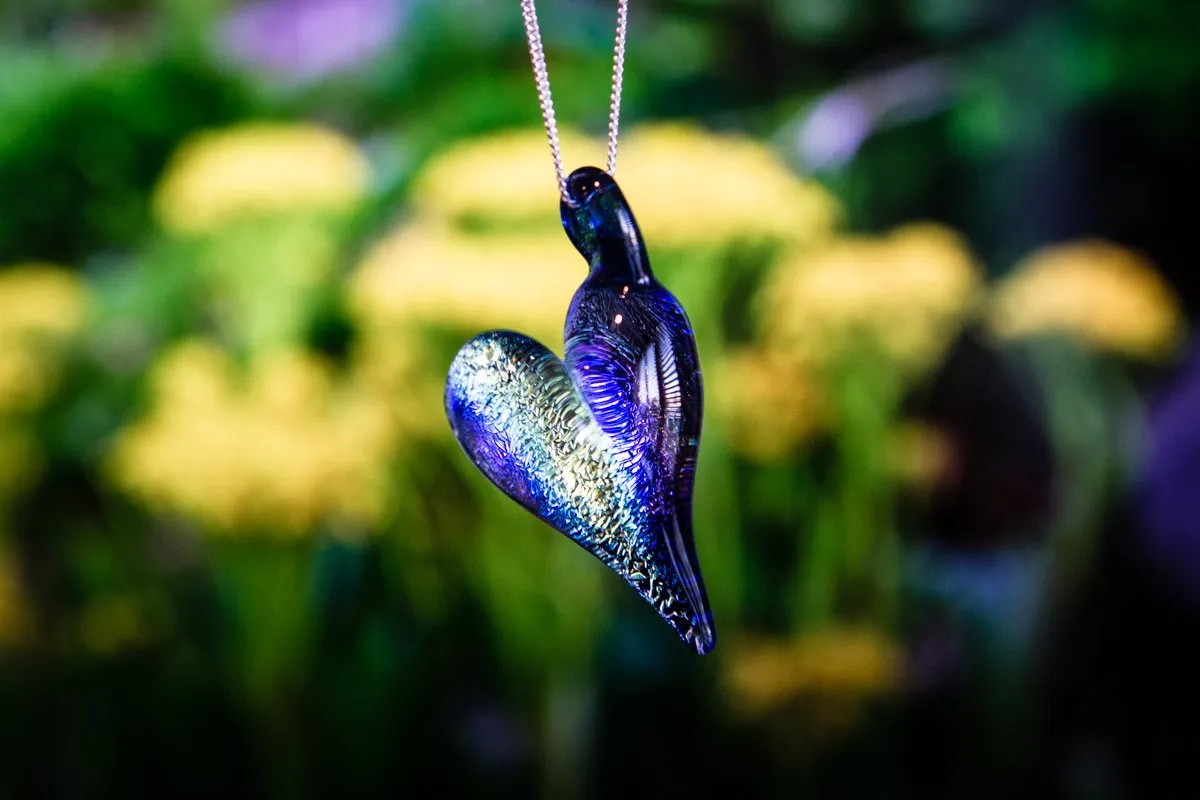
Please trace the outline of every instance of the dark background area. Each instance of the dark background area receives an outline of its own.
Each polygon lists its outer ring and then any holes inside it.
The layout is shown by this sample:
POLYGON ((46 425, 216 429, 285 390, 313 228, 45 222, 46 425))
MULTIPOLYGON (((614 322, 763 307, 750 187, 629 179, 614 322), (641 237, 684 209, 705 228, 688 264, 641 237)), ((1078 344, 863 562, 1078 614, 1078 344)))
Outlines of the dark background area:
MULTIPOLYGON (((0 0, 0 797, 392 796, 414 791, 514 797, 694 796, 1171 798, 1200 795, 1196 640, 1200 618, 1200 370, 1189 329, 1199 308, 1194 188, 1200 184, 1200 5, 1130 0, 988 4, 974 0, 691 0, 632 3, 619 178, 643 224, 655 269, 692 315, 706 371, 706 425, 697 485, 697 543, 720 635, 715 653, 698 659, 613 574, 499 494, 463 457, 442 416, 441 384, 457 346, 488 326, 527 330, 561 352, 557 330, 582 269, 561 231, 517 0, 49 0, 0 0)), ((538 5, 567 161, 605 131, 615 3, 544 0, 538 5)))

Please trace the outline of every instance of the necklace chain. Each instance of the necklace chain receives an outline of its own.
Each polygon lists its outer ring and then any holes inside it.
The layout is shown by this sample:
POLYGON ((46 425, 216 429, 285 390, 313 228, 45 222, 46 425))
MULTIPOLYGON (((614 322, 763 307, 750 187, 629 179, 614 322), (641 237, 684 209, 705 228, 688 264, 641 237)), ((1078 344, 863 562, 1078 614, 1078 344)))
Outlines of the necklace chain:
MULTIPOLYGON (((540 106, 556 174, 560 195, 566 200, 566 184, 548 71, 534 0, 521 0, 521 7, 540 106)), ((613 66, 608 132, 608 150, 607 171, 610 176, 615 172, 628 20, 628 0, 618 0, 618 7, 613 66)))
POLYGON ((608 148, 607 171, 610 176, 615 172, 617 153, 620 108, 621 104, 628 21, 628 0, 618 0, 617 24, 615 37, 608 135, 608 148))

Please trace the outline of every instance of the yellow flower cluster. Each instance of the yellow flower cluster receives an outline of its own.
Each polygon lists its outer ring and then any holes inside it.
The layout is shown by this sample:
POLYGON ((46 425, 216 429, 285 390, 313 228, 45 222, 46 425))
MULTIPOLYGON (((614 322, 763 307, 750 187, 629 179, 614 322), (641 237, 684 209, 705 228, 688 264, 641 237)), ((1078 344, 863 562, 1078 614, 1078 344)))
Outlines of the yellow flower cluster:
POLYGON ((799 696, 811 694, 836 694, 858 696, 870 696, 890 693, 898 686, 903 659, 896 645, 875 630, 831 627, 791 641, 749 643, 738 649, 738 654, 729 666, 727 685, 730 699, 741 712, 749 716, 761 716, 799 696))
POLYGON ((820 184, 799 178, 771 149, 756 140, 740 135, 711 133, 686 125, 658 125, 633 130, 627 140, 622 141, 618 164, 619 182, 653 248, 709 247, 734 242, 765 240, 786 243, 808 243, 826 237, 843 216, 839 204, 820 184))
POLYGON ((1172 356, 1184 339, 1185 324, 1175 296, 1147 259, 1125 248, 1100 240, 1082 240, 1044 248, 1030 255, 998 286, 988 311, 988 321, 995 334, 1002 339, 1017 339, 1032 335, 1055 332, 1070 335, 1099 350, 1152 361, 1172 356))
POLYGON ((423 222, 403 227, 377 244, 367 255, 349 286, 349 305, 355 317, 367 328, 403 322, 453 326, 464 329, 514 328, 535 336, 552 347, 560 340, 567 307, 587 269, 565 235, 537 236, 496 233, 470 238, 437 223, 423 222))
POLYGON ((355 144, 336 132, 312 125, 257 123, 197 134, 182 145, 171 160, 152 199, 157 218, 165 229, 180 233, 204 232, 248 213, 263 214, 302 210, 341 210, 352 206, 364 195, 368 177, 367 163, 355 144))
POLYGON ((768 346, 808 366, 820 367, 848 355, 863 346, 875 350, 902 369, 920 371, 937 361, 966 316, 975 307, 981 288, 979 272, 965 243, 951 230, 935 224, 909 224, 881 237, 851 236, 835 240, 825 247, 801 253, 779 267, 765 290, 765 339, 768 346))
POLYGON ((227 355, 207 343, 189 342, 174 348, 157 366, 153 377, 152 406, 147 417, 121 434, 109 461, 114 481, 153 507, 194 518, 216 535, 252 530, 287 536, 307 533, 323 520, 371 527, 382 515, 386 462, 396 443, 396 422, 386 402, 352 384, 335 388, 328 367, 308 352, 282 352, 258 357, 249 365, 244 381, 239 381, 227 355))
POLYGON ((0 500, 18 493, 40 470, 41 448, 32 433, 21 423, 22 417, 38 408, 59 383, 65 345, 83 324, 87 310, 87 291, 73 273, 55 266, 43 264, 24 264, 0 269, 0 500))
POLYGON ((907 378, 933 367, 977 304, 983 290, 978 269, 961 238, 951 230, 934 224, 916 223, 879 237, 843 236, 813 247, 798 248, 775 267, 759 294, 760 338, 756 346, 737 354, 724 369, 723 396, 719 403, 736 435, 730 438, 740 453, 761 460, 780 459, 817 431, 837 424, 837 414, 827 395, 826 370, 867 351, 881 358, 885 368, 907 378))
MULTIPOLYGON (((617 178, 648 240, 655 249, 707 247, 745 240, 806 241, 827 234, 842 214, 835 200, 820 185, 799 179, 766 145, 744 136, 711 133, 696 127, 679 124, 660 124, 634 129, 621 139, 617 178)), ((423 214, 452 220, 545 220, 545 230, 559 232, 556 198, 545 136, 539 129, 510 133, 458 145, 431 162, 417 183, 416 204, 423 214)), ((584 155, 586 160, 569 164, 605 166, 605 144, 565 130, 561 135, 562 150, 569 159, 584 155)))
POLYGON ((898 646, 874 629, 843 626, 829 628, 789 641, 746 642, 728 662, 725 677, 727 699, 736 712, 749 719, 770 721, 781 725, 792 738, 804 740, 800 744, 827 743, 844 735, 852 729, 866 700, 887 696, 896 691, 902 678, 903 656, 898 646))
POLYGON ((388 404, 395 422, 396 435, 401 438, 426 438, 432 435, 443 436, 448 429, 443 407, 444 381, 448 363, 435 365, 419 333, 405 326, 360 328, 351 355, 350 379, 356 390, 388 404))
MULTIPOLYGON (((363 327, 393 326, 404 323, 441 323, 470 330, 491 326, 520 329, 553 346, 559 341, 568 303, 587 269, 561 229, 556 193, 544 134, 538 129, 491 136, 455 146, 429 162, 414 183, 415 217, 385 238, 366 256, 350 287, 351 307, 363 327)), ((741 137, 713 134, 682 126, 655 126, 632 131, 622 142, 619 179, 652 248, 708 248, 744 240, 810 241, 826 233, 841 212, 822 188, 797 178, 765 146, 741 137)), ((604 163, 604 144, 564 130, 561 145, 570 158, 586 153, 591 163, 604 163)))
POLYGON ((41 264, 26 264, 0 269, 0 417, 36 407, 57 383, 58 352, 64 343, 83 323, 87 305, 85 288, 71 272, 54 266, 41 264))
MULTIPOLYGON (((540 227, 543 232, 561 232, 558 216, 558 196, 547 141, 541 129, 529 129, 497 134, 459 143, 431 159, 414 182, 413 203, 419 216, 431 220, 447 220, 455 223, 481 221, 540 227)), ((569 129, 559 129, 562 151, 570 158, 585 153, 590 163, 606 157, 603 143, 583 136, 569 129)))

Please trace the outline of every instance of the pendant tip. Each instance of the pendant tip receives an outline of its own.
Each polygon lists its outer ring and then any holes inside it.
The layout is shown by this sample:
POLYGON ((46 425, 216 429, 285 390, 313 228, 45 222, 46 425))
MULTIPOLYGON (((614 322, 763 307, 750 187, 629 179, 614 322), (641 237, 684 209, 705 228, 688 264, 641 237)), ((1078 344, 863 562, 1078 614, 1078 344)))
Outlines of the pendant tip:
POLYGON ((716 634, 710 613, 704 616, 692 629, 687 636, 687 642, 697 655, 703 656, 709 653, 716 647, 716 634))

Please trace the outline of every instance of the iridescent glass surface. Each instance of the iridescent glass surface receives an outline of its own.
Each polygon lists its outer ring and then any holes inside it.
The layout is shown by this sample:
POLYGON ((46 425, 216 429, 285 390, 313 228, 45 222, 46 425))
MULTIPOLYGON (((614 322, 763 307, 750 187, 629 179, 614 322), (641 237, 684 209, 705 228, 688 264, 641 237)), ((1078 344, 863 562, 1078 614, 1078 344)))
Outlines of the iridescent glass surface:
POLYGON ((602 170, 585 166, 570 175, 561 209, 564 227, 591 270, 571 302, 564 333, 566 361, 529 337, 510 331, 491 331, 476 337, 461 349, 450 368, 445 405, 455 435, 473 462, 509 496, 592 553, 631 584, 699 655, 715 646, 715 632, 694 547, 692 520, 692 495, 702 416, 702 386, 699 362, 691 326, 681 305, 653 276, 638 226, 617 184, 602 170))

